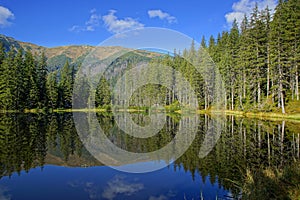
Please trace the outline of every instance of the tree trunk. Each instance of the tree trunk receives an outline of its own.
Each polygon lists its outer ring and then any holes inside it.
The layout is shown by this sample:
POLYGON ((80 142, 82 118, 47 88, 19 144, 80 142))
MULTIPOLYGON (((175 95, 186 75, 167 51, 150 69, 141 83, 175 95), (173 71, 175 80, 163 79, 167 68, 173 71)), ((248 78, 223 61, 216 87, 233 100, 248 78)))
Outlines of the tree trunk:
MULTIPOLYGON (((282 70, 280 65, 279 63, 279 99, 277 99, 281 102, 279 104, 281 107, 283 115, 285 112, 284 102, 283 87, 282 81, 283 79, 283 75, 282 70)), ((279 62, 280 63, 280 59, 279 62)))
POLYGON ((258 124, 258 146, 260 150, 261 148, 261 126, 262 125, 258 124))
POLYGON ((296 63, 296 72, 295 83, 296 81, 295 85, 296 83, 295 88, 296 86, 295 90, 296 100, 299 100, 299 77, 298 70, 298 66, 296 63))
POLYGON ((298 132, 297 145, 297 156, 299 159, 299 153, 300 155, 299 148, 300 144, 299 146, 300 140, 299 134, 298 132))
MULTIPOLYGON (((275 100, 275 90, 272 90, 271 92, 272 104, 274 104, 275 100)), ((271 82, 272 87, 274 85, 274 81, 272 77, 271 82)))
POLYGON ((247 151, 247 139, 246 132, 246 128, 244 128, 244 157, 246 157, 247 151))
POLYGON ((268 154, 268 163, 270 167, 270 160, 271 156, 270 147, 270 143, 269 132, 267 132, 267 140, 268 154))
MULTIPOLYGON (((239 91, 239 95, 240 107, 243 111, 244 109, 242 99, 242 91, 239 91)), ((242 90, 242 88, 239 89, 242 90)))
POLYGON ((280 79, 280 97, 281 105, 282 113, 284 114, 285 113, 284 98, 282 86, 282 82, 280 79))
POLYGON ((257 87, 258 87, 257 94, 257 98, 258 96, 257 101, 259 106, 261 102, 261 88, 260 83, 259 81, 257 87))
POLYGON ((267 100, 269 96, 270 84, 270 59, 269 48, 269 44, 267 47, 267 100))
POLYGON ((233 138, 234 132, 234 117, 232 114, 231 119, 231 135, 233 138))
POLYGON ((208 104, 207 99, 207 92, 205 87, 204 89, 204 92, 205 94, 204 95, 205 105, 205 109, 206 111, 208 106, 206 105, 208 104))
POLYGON ((246 76, 245 69, 243 69, 243 98, 246 98, 246 76))
POLYGON ((224 94, 225 98, 225 105, 224 103, 225 107, 225 111, 227 108, 227 95, 225 90, 225 96, 224 94))
POLYGON ((282 121, 281 134, 280 140, 280 144, 281 158, 281 167, 283 164, 283 152, 284 144, 283 146, 284 139, 285 125, 285 121, 282 121))
POLYGON ((232 83, 231 90, 231 110, 234 110, 234 88, 232 83))

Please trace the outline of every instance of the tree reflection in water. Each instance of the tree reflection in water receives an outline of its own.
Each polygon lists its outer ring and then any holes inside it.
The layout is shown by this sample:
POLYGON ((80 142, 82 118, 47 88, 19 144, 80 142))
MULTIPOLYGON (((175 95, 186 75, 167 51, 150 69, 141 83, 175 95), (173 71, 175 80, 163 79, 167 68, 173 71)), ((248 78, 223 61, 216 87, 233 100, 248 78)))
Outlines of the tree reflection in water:
MULTIPOLYGON (((204 183, 208 176, 211 183, 216 183, 230 191, 234 197, 239 197, 242 190, 244 191, 243 197, 258 198, 262 196, 286 198, 291 190, 297 193, 293 188, 299 189, 300 176, 299 167, 299 137, 300 123, 285 121, 269 121, 228 116, 216 116, 200 115, 197 134, 192 144, 184 154, 172 164, 170 169, 177 170, 181 168, 192 173, 193 180, 196 174, 200 174, 204 183), (199 152, 206 135, 211 134, 212 131, 221 131, 219 135, 212 135, 219 138, 208 154, 202 158, 199 157, 199 152), (279 184, 288 179, 286 186, 279 184)), ((15 172, 20 173, 24 169, 27 173, 31 168, 42 167, 47 164, 78 166, 93 166, 102 164, 91 156, 83 146, 77 134, 71 113, 46 115, 42 114, 1 114, 0 119, 0 169, 1 177, 10 176, 15 172)), ((169 143, 174 138, 180 122, 188 121, 190 116, 168 115, 163 129, 155 136, 148 138, 136 138, 124 133, 116 126, 114 118, 110 113, 98 114, 98 121, 109 139, 116 145, 123 149, 133 152, 149 152, 157 150, 169 143)), ((145 114, 132 114, 132 120, 136 123, 144 126, 150 121, 145 114)), ((169 163, 172 158, 164 161, 169 163)))

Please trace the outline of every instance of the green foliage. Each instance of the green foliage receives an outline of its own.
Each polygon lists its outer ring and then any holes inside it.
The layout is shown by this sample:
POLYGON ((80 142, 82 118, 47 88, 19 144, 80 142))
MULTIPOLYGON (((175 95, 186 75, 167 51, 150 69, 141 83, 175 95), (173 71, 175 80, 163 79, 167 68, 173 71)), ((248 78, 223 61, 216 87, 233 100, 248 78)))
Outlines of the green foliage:
MULTIPOLYGON (((154 60, 148 51, 133 51, 125 54, 112 61, 106 60, 110 64, 103 77, 94 76, 92 81, 84 77, 78 77, 78 81, 82 83, 82 88, 75 88, 74 97, 77 101, 80 94, 89 99, 94 99, 97 107, 111 106, 111 99, 115 100, 118 98, 111 95, 110 86, 114 86, 120 77, 124 76, 124 83, 120 89, 119 94, 128 93, 132 85, 139 81, 139 73, 144 73, 148 82, 156 82, 141 87, 134 91, 129 102, 116 102, 121 107, 128 103, 130 107, 149 108, 154 105, 161 105, 172 111, 177 109, 176 103, 181 102, 183 108, 188 108, 195 104, 191 99, 185 87, 184 81, 178 79, 176 72, 180 73, 191 86, 198 99, 198 109, 216 109, 264 112, 294 112, 289 102, 299 101, 300 48, 300 8, 299 0, 279 1, 276 11, 272 17, 268 8, 261 10, 256 5, 249 17, 245 16, 239 28, 235 19, 229 32, 224 31, 215 39, 212 35, 207 43, 203 36, 201 44, 198 48, 193 40, 190 48, 179 52, 174 51, 173 55, 157 56, 154 60), (100 78, 99 83, 90 91, 92 82, 100 78), (136 69, 132 74, 128 75, 125 70, 136 69), (150 69, 142 69, 145 63, 150 65, 150 69), (213 68, 211 57, 218 68, 213 68), (168 70, 163 70, 163 66, 169 66, 168 70), (95 91, 95 98, 89 96, 95 91), (219 83, 221 78, 224 85, 219 83)), ((2 39, 0 35, 0 40, 4 42, 0 47, 0 110, 19 110, 51 107, 52 109, 59 108, 72 108, 73 84, 76 78, 75 73, 80 67, 74 64, 70 64, 71 59, 64 54, 53 57, 48 61, 43 53, 37 56, 28 51, 24 53, 21 49, 16 53, 17 45, 7 49, 8 42, 14 43, 10 38, 2 39)), ((81 108, 87 108, 87 103, 82 102, 81 108)), ((84 57, 80 56, 75 62, 80 62, 84 57)))
POLYGON ((48 106, 53 109, 54 108, 56 108, 58 104, 58 89, 57 76, 57 72, 56 71, 49 73, 47 76, 46 85, 48 101, 48 106))
POLYGON ((13 98, 14 100, 13 92, 14 94, 15 80, 14 75, 16 71, 13 65, 14 53, 13 51, 10 51, 6 57, 4 59, 1 65, 0 84, 0 95, 1 105, 2 109, 6 110, 10 110, 14 109, 14 103, 13 98))
POLYGON ((46 86, 47 78, 47 64, 46 60, 47 60, 45 55, 44 52, 43 52, 40 57, 37 64, 37 83, 39 94, 38 93, 39 98, 38 103, 38 107, 40 108, 46 105, 47 105, 47 90, 46 86))
POLYGON ((299 26, 297 26, 300 10, 299 1, 295 0, 280 2, 276 9, 273 19, 271 20, 270 12, 268 8, 260 11, 257 6, 253 9, 249 21, 246 15, 240 26, 240 33, 235 21, 230 32, 224 32, 218 36, 217 43, 211 38, 208 50, 218 67, 222 75, 226 90, 226 98, 225 109, 238 110, 250 110, 263 111, 278 110, 276 107, 280 108, 281 112, 285 113, 285 107, 289 100, 299 100, 299 48, 300 36, 299 26))
POLYGON ((24 64, 25 72, 24 76, 26 84, 25 93, 25 97, 27 105, 27 108, 31 109, 32 108, 36 108, 38 105, 38 100, 39 98, 37 76, 37 67, 36 62, 31 52, 30 51, 26 51, 25 54, 24 64))
POLYGON ((109 106, 111 103, 111 95, 109 83, 107 81, 103 75, 100 79, 99 84, 97 85, 95 97, 95 101, 96 107, 100 107, 109 106))
MULTIPOLYGON (((231 116, 223 117, 219 116, 215 117, 206 115, 193 115, 185 116, 172 113, 167 115, 164 127, 155 136, 144 139, 137 138, 123 132, 116 125, 113 114, 109 113, 96 113, 99 123, 106 136, 116 145, 121 145, 124 150, 141 153, 154 151, 163 147, 172 141, 181 127, 188 127, 195 117, 199 120, 195 137, 186 152, 171 165, 175 171, 184 169, 193 179, 202 177, 203 182, 208 181, 212 184, 219 185, 222 189, 229 190, 233 199, 299 199, 299 192, 300 166, 298 161, 294 163, 293 159, 299 159, 299 135, 294 132, 299 130, 299 123, 290 123, 282 121, 274 122, 270 121, 235 117, 231 116), (220 137, 214 147, 206 157, 202 158, 198 156, 204 142, 210 134, 214 133, 215 127, 222 127, 220 137)), ((0 115, 0 164, 1 177, 10 176, 14 173, 19 173, 23 170, 28 171, 33 168, 47 164, 70 166, 93 166, 102 165, 91 156, 84 147, 77 133, 71 113, 58 113, 49 115, 39 114, 7 114, 0 115)), ((134 122, 143 126, 151 123, 148 113, 134 113, 130 116, 134 122)), ((174 160, 169 155, 163 154, 158 157, 155 155, 145 158, 150 161, 158 159, 167 163, 174 160)))
POLYGON ((300 166, 299 162, 293 162, 292 164, 287 166, 282 169, 274 168, 269 168, 265 169, 263 168, 252 170, 254 171, 247 170, 242 188, 243 192, 243 198, 246 199, 295 199, 295 200, 300 198, 300 194, 299 192, 300 186, 299 182, 300 178, 300 166))
POLYGON ((59 97, 58 95, 60 105, 58 105, 62 108, 71 108, 72 104, 72 98, 73 86, 75 75, 75 71, 74 66, 70 67, 68 60, 61 69, 60 72, 60 80, 58 86, 58 91, 59 97))
POLYGON ((172 103, 172 104, 165 106, 167 112, 174 112, 180 110, 181 107, 179 102, 177 100, 172 103))
POLYGON ((5 52, 4 48, 0 46, 0 72, 1 70, 0 79, 0 110, 14 110, 23 111, 26 109, 44 109, 48 107, 53 108, 63 107, 67 108, 71 108, 73 84, 75 75, 74 66, 70 67, 68 61, 61 70, 59 82, 58 81, 58 71, 48 73, 47 68, 46 56, 43 54, 35 56, 29 51, 23 52, 20 48, 17 53, 13 50, 5 52))

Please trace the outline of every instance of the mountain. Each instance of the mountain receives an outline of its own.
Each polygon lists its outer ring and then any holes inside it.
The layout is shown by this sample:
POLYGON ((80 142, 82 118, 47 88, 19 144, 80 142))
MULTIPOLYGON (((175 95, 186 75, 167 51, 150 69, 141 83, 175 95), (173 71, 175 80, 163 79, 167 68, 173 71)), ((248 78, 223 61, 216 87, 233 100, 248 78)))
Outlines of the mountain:
MULTIPOLYGON (((49 48, 30 43, 26 42, 19 41, 11 37, 0 34, 0 43, 2 43, 6 51, 12 49, 16 50, 21 49, 25 51, 30 50, 33 54, 38 55, 44 52, 47 58, 48 70, 51 71, 58 69, 63 66, 66 61, 77 66, 78 64, 82 62, 87 55, 95 48, 95 46, 85 45, 76 45, 53 47, 49 48)), ((155 57, 163 55, 161 54, 143 50, 136 50, 130 53, 130 57, 133 56, 137 60, 149 59, 155 57)), ((123 47, 115 46, 109 47, 98 47, 102 53, 98 55, 100 59, 108 57, 113 54, 122 50, 130 50, 123 47)))
POLYGON ((46 165, 64 166, 75 167, 83 167, 98 166, 102 166, 103 164, 101 163, 88 152, 87 151, 84 147, 81 155, 80 156, 75 153, 73 154, 68 155, 68 158, 66 159, 61 151, 55 151, 51 150, 47 152, 46 156, 44 161, 46 165))

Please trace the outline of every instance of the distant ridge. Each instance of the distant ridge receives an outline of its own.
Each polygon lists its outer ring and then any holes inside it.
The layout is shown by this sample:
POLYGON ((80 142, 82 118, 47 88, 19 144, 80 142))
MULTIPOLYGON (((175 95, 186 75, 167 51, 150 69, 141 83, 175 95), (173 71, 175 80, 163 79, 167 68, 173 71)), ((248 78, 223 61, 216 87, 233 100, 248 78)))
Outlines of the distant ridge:
MULTIPOLYGON (((13 49, 17 50, 20 49, 25 50, 23 51, 30 50, 34 54, 38 55, 44 52, 47 58, 47 62, 49 71, 53 71, 58 69, 62 67, 67 60, 70 63, 75 65, 80 63, 84 60, 85 56, 95 48, 95 46, 85 45, 77 45, 61 46, 48 48, 31 43, 19 41, 11 37, 0 34, 0 43, 2 43, 6 51, 13 49)), ((161 56, 161 54, 157 52, 153 52, 144 50, 138 50, 134 51, 136 56, 148 58, 152 58, 154 57, 161 56)), ((100 47, 104 49, 100 52, 110 54, 126 48, 117 46, 113 47, 100 47)), ((106 55, 101 55, 104 56, 106 55)))

